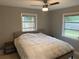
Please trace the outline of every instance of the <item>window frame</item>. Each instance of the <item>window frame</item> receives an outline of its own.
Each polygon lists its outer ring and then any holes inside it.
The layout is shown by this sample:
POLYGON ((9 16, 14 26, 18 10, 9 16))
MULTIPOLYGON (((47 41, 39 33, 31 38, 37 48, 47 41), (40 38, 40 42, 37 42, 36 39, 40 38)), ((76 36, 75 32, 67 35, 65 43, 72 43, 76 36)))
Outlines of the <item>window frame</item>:
MULTIPOLYGON (((64 35, 64 16, 66 16, 67 15, 68 16, 68 15, 79 15, 79 12, 64 13, 62 16, 63 19, 62 19, 62 35, 64 37, 72 39, 72 38, 69 37, 64 35)), ((79 37, 78 37, 79 38, 79 37)), ((74 38, 73 39, 74 39, 74 38)))
POLYGON ((35 30, 33 31, 37 31, 37 14, 29 13, 21 13, 21 31, 24 32, 30 32, 28 31, 23 31, 22 19, 22 17, 23 15, 28 16, 35 16, 35 30))

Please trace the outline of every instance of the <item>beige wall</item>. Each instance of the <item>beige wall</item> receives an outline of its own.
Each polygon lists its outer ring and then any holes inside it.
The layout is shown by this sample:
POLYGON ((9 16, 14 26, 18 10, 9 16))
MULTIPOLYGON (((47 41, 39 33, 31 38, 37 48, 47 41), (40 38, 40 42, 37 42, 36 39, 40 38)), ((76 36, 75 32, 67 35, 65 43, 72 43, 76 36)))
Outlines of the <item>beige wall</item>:
POLYGON ((50 23, 51 21, 51 34, 57 38, 59 38, 68 42, 75 47, 76 50, 79 51, 79 40, 73 40, 68 38, 62 37, 61 33, 62 35, 62 28, 63 18, 62 17, 63 13, 67 13, 70 12, 68 13, 73 12, 79 12, 79 6, 77 6, 75 7, 67 8, 58 10, 50 11, 49 14, 50 14, 49 17, 51 19, 50 23))
POLYGON ((79 6, 68 8, 58 10, 52 11, 50 11, 50 12, 46 14, 47 13, 42 13, 41 11, 37 10, 22 8, 10 7, 4 6, 0 6, 0 46, 2 46, 4 42, 8 41, 13 40, 13 33, 17 31, 21 31, 21 14, 22 12, 29 13, 36 13, 38 16, 37 22, 38 30, 42 30, 41 31, 46 33, 49 34, 49 33, 56 37, 66 41, 73 45, 78 52, 79 50, 79 40, 74 40, 62 37, 61 35, 62 31, 62 15, 63 13, 72 12, 79 12, 79 6))
POLYGON ((0 47, 4 42, 8 41, 13 40, 13 32, 20 31, 21 31, 21 14, 22 12, 29 13, 36 13, 38 18, 37 19, 37 24, 38 30, 41 30, 43 32, 48 33, 49 29, 48 27, 49 27, 47 14, 45 13, 40 12, 42 11, 30 9, 22 8, 10 7, 4 6, 0 6, 0 47))

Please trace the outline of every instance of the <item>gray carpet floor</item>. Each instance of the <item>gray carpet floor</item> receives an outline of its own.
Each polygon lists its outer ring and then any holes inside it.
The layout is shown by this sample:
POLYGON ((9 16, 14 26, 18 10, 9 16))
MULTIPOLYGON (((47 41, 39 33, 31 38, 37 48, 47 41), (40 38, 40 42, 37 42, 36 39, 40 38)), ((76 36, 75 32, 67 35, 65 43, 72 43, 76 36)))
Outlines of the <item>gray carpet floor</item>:
POLYGON ((0 55, 0 59, 20 59, 17 53, 11 53, 13 54, 8 54, 6 55, 2 54, 0 55))
MULTIPOLYGON (((0 54, 0 59, 20 59, 17 53, 11 53, 13 54, 3 55, 5 54, 0 54)), ((74 55, 74 59, 79 59, 79 56, 74 55)))

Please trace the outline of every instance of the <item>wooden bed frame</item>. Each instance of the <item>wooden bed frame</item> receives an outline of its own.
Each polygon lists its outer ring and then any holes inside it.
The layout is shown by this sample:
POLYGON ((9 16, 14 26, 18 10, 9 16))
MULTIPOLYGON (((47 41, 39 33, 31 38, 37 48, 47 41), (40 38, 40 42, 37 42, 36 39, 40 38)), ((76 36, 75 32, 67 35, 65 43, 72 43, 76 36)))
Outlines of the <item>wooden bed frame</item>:
MULTIPOLYGON (((71 59, 75 59, 73 58, 74 56, 74 51, 73 50, 69 52, 56 58, 57 59, 69 59, 70 56, 71 59)), ((30 32, 17 32, 13 33, 13 37, 14 39, 25 33, 40 33, 36 31, 32 31, 30 32)))

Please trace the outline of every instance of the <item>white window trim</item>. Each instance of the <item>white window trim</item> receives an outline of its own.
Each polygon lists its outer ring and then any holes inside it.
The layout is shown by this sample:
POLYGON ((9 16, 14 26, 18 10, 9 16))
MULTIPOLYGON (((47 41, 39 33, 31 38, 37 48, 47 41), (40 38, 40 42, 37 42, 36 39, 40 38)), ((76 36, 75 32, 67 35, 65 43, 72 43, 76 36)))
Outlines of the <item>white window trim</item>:
MULTIPOLYGON (((23 31, 22 26, 22 16, 24 15, 35 16, 36 18, 35 22, 36 20, 35 26, 36 24, 35 31, 37 31, 37 14, 29 13, 21 13, 21 31, 24 32, 26 31, 23 31)), ((28 30, 27 32, 29 32, 28 30)))
POLYGON ((79 12, 73 12, 69 13, 64 13, 62 16, 62 36, 65 37, 72 39, 73 38, 68 37, 64 35, 64 16, 67 15, 72 15, 79 14, 79 12))

